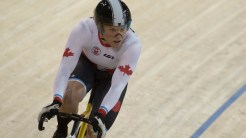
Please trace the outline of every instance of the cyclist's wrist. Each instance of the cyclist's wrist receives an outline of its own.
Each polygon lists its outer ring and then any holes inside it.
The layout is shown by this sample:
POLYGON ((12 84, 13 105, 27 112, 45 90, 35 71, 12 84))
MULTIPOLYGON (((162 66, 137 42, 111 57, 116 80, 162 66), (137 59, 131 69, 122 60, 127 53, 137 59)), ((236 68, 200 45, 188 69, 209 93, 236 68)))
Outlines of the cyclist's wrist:
POLYGON ((59 97, 55 96, 53 100, 53 104, 52 102, 53 106, 54 104, 58 104, 60 107, 62 104, 62 99, 59 97))
POLYGON ((60 107, 62 104, 62 99, 60 95, 55 95, 53 101, 52 105, 53 104, 58 104, 60 107))
POLYGON ((107 113, 108 113, 107 108, 106 108, 102 106, 100 106, 99 110, 97 111, 98 115, 99 113, 101 117, 105 117, 107 113))
POLYGON ((62 104, 63 103, 58 100, 54 99, 52 105, 57 104, 59 105, 59 107, 62 105, 62 104))

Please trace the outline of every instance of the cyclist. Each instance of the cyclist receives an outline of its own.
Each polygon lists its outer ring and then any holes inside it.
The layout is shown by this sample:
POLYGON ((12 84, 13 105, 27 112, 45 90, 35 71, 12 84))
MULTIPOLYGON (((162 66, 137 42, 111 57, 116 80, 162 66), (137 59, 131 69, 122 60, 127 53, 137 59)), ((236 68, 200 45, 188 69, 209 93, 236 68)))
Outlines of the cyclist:
MULTIPOLYGON (((78 105, 89 91, 94 91, 94 98, 92 104, 92 111, 89 119, 93 122, 93 126, 88 127, 87 136, 93 137, 100 128, 103 132, 103 138, 115 120, 122 104, 126 91, 129 78, 130 78, 135 70, 140 54, 141 48, 141 44, 139 39, 136 35, 130 28, 131 22, 132 20, 130 10, 124 2, 120 0, 101 0, 97 5, 94 11, 94 17, 83 19, 72 31, 68 39, 65 49, 55 81, 54 88, 54 96, 53 103, 43 108, 39 115, 39 117, 45 113, 50 120, 54 115, 54 111, 58 111, 59 106, 59 111, 69 113, 78 113, 78 105)), ((55 132, 53 138, 65 138, 67 135, 67 126, 70 121, 71 120, 57 116, 57 120, 58 124, 55 132)))

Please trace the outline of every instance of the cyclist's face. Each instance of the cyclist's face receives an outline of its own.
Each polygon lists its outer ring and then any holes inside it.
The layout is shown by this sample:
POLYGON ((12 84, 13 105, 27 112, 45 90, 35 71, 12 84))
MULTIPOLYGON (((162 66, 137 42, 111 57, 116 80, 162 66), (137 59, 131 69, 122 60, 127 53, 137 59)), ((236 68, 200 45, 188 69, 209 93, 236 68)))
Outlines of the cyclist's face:
POLYGON ((106 44, 107 42, 111 47, 115 47, 119 46, 119 45, 123 39, 127 31, 126 29, 118 26, 111 26, 105 25, 104 28, 104 32, 103 36, 106 40, 106 44))

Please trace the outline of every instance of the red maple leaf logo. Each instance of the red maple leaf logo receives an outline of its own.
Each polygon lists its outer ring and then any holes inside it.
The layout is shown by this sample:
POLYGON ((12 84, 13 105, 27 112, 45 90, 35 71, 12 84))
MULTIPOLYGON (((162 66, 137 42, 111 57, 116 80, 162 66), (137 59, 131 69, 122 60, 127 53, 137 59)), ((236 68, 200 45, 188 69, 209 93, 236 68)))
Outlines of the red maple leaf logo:
POLYGON ((74 55, 74 54, 71 50, 70 48, 66 48, 65 53, 64 51, 63 57, 75 56, 74 55))
POLYGON ((128 76, 131 75, 132 75, 133 71, 131 70, 129 65, 124 65, 126 66, 120 66, 118 67, 121 72, 123 72, 123 75, 127 74, 128 76))

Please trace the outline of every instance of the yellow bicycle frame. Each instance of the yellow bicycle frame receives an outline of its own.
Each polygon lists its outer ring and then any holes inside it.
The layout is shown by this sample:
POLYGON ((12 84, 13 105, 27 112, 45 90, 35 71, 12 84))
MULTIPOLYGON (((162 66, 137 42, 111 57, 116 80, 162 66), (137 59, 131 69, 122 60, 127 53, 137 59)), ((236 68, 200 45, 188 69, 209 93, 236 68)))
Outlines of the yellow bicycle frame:
MULTIPOLYGON (((78 137, 76 138, 84 138, 85 133, 87 128, 87 123, 82 122, 79 130, 78 137)), ((92 108, 92 104, 90 103, 88 103, 85 111, 82 115, 86 118, 88 119, 90 115, 92 108)))

